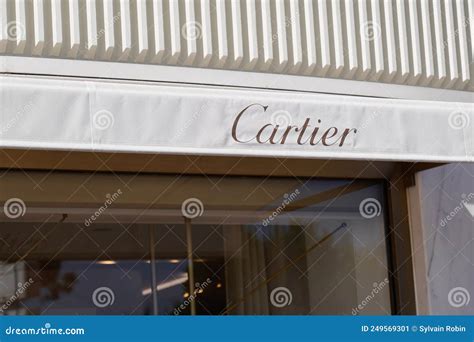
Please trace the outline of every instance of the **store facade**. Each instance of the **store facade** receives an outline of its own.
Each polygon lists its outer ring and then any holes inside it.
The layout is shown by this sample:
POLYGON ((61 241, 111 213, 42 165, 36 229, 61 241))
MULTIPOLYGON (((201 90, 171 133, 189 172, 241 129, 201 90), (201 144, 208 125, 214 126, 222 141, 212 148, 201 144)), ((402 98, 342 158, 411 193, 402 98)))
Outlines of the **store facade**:
POLYGON ((45 2, 7 1, 0 10, 2 22, 12 29, 2 33, 1 78, 1 199, 0 248, 2 314, 58 314, 265 315, 270 314, 371 315, 457 312, 471 313, 473 238, 472 227, 474 132, 472 73, 472 3, 465 1, 448 2, 358 1, 201 1, 127 1, 45 2), (437 193, 451 194, 451 202, 440 204, 432 197, 437 193), (457 232, 442 230, 454 222, 457 232), (457 278, 461 284, 446 282, 446 278, 457 278))

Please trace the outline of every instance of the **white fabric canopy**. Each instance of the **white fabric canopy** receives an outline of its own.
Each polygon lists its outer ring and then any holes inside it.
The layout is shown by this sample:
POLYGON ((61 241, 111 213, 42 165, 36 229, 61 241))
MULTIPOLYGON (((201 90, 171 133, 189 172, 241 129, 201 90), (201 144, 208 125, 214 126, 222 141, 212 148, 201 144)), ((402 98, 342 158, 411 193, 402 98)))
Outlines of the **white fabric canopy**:
POLYGON ((22 148, 93 151, 251 156, 275 156, 284 157, 447 162, 452 161, 473 161, 474 141, 474 107, 472 103, 458 103, 381 99, 363 97, 216 87, 115 82, 40 77, 2 76, 0 80, 0 146, 4 148, 22 148))

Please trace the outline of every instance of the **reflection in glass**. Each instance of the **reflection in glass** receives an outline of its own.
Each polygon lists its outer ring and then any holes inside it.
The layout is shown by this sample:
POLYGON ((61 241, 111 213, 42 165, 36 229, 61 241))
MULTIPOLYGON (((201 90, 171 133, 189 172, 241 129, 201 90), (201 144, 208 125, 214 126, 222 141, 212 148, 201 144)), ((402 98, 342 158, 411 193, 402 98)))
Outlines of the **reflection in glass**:
POLYGON ((146 215, 133 203, 122 202, 119 208, 104 210, 99 221, 84 227, 82 208, 66 209, 62 219, 44 214, 26 215, 21 222, 5 219, 0 225, 0 297, 2 314, 40 315, 82 314, 135 315, 190 315, 288 315, 391 314, 391 309, 384 212, 384 189, 381 183, 369 181, 310 180, 246 177, 182 177, 182 183, 173 183, 164 175, 158 179, 169 186, 160 198, 164 203, 157 203, 146 215), (204 211, 187 221, 191 228, 187 230, 180 203, 191 197, 201 198, 204 211), (363 208, 367 202, 371 208, 363 208))

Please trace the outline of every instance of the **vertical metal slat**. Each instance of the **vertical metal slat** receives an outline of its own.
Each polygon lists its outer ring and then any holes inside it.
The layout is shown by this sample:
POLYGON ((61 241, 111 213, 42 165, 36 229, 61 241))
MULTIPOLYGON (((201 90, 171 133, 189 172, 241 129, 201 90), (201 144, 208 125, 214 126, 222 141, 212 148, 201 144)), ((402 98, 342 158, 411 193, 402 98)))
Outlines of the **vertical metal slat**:
POLYGON ((44 10, 44 0, 38 0, 33 2, 33 10, 34 32, 34 38, 32 52, 33 55, 42 55, 45 43, 45 33, 44 10))
POLYGON ((242 32, 242 27, 241 8, 239 0, 232 0, 231 4, 232 22, 232 33, 233 59, 231 67, 238 68, 242 62, 244 57, 243 47, 242 32))
POLYGON ((398 80, 401 83, 405 81, 409 75, 410 71, 409 59, 408 46, 408 40, 406 22, 405 4, 404 0, 397 0, 397 12, 398 34, 398 39, 400 66, 400 74, 398 80))
POLYGON ((256 3, 252 0, 246 0, 246 7, 247 29, 247 42, 248 58, 244 67, 247 70, 252 70, 255 65, 257 64, 259 55, 258 38, 257 28, 256 13, 256 3))
POLYGON ((51 5, 52 27, 52 45, 51 50, 49 53, 54 56, 59 56, 61 49, 63 45, 63 36, 62 23, 61 0, 51 0, 51 5))
POLYGON ((273 55, 272 34, 271 17, 270 0, 261 0, 261 11, 262 29, 263 47, 263 59, 261 69, 262 71, 266 71, 269 67, 273 61, 273 55))
POLYGON ((301 36, 300 13, 299 12, 299 0, 291 0, 290 3, 291 40, 292 42, 292 59, 291 72, 297 73, 300 68, 301 68, 303 61, 302 43, 301 36))
POLYGON ((388 68, 386 77, 383 79, 389 83, 395 76, 397 72, 397 49, 394 25, 393 0, 384 0, 384 11, 386 38, 386 45, 387 49, 386 53, 387 59, 387 66, 388 68))
POLYGON ((445 4, 444 8, 446 23, 446 37, 448 57, 449 73, 448 87, 452 87, 459 79, 459 75, 457 58, 456 43, 456 32, 454 24, 453 6, 454 2, 445 0, 444 4, 445 4))
POLYGON ((367 0, 360 0, 358 4, 359 4, 359 24, 360 29, 359 36, 360 36, 362 71, 360 77, 361 79, 365 79, 367 75, 371 72, 371 64, 370 43, 373 27, 370 26, 373 24, 368 21, 367 4, 367 0))
POLYGON ((183 63, 186 65, 192 65, 196 56, 197 52, 197 38, 201 35, 201 31, 200 27, 197 22, 195 16, 194 4, 194 0, 184 0, 185 10, 185 23, 183 24, 182 31, 183 37, 186 42, 186 57, 183 63))
POLYGON ((124 61, 128 60, 132 48, 131 33, 131 25, 130 2, 127 0, 120 0, 120 16, 121 38, 121 54, 118 60, 124 61))
POLYGON ((467 37, 466 26, 468 21, 465 15, 464 6, 464 0, 456 0, 457 25, 458 49, 458 53, 460 62, 461 70, 461 85, 462 87, 469 81, 470 77, 470 72, 469 68, 470 66, 469 59, 469 55, 467 43, 467 37))
POLYGON ((355 23, 354 2, 351 0, 345 0, 345 8, 347 39, 348 52, 347 53, 348 57, 349 69, 345 77, 349 78, 354 75, 358 68, 357 44, 355 23))
POLYGON ((344 66, 344 45, 342 27, 342 15, 340 5, 340 0, 332 0, 332 15, 333 33, 334 43, 333 41, 335 58, 334 63, 334 71, 333 76, 336 77, 340 75, 343 70, 344 66))
POLYGON ((212 37, 211 16, 211 9, 209 0, 201 0, 201 26, 202 32, 201 32, 203 48, 203 54, 201 64, 202 67, 208 66, 213 56, 213 47, 212 43, 213 35, 212 37))
POLYGON ((218 56, 217 63, 216 67, 222 67, 226 61, 228 57, 229 53, 228 48, 227 24, 226 11, 226 0, 216 0, 216 5, 217 27, 218 51, 217 50, 218 56))
POLYGON ((113 0, 103 0, 104 25, 104 53, 103 58, 109 60, 112 56, 115 47, 114 26, 113 0))
POLYGON ((156 63, 162 63, 166 50, 165 44, 164 27, 163 4, 163 0, 153 0, 153 16, 154 26, 153 24, 154 42, 155 48, 153 60, 156 63))
POLYGON ((426 80, 424 84, 429 84, 435 75, 433 50, 432 43, 432 37, 430 20, 431 14, 430 16, 429 4, 430 0, 421 0, 421 14, 422 22, 423 40, 424 60, 425 74, 426 80))
POLYGON ((374 49, 374 60, 375 64, 374 67, 375 69, 372 75, 373 80, 378 80, 384 71, 384 63, 382 35, 383 30, 382 27, 380 4, 380 0, 371 0, 372 24, 372 33, 373 37, 374 49))
POLYGON ((6 51, 8 42, 9 40, 10 24, 8 23, 7 12, 7 0, 0 0, 0 52, 4 53, 6 51))
POLYGON ((305 27, 306 44, 307 66, 305 71, 304 69, 304 74, 308 75, 312 74, 317 65, 316 43, 314 13, 312 0, 304 0, 305 27))
POLYGON ((96 54, 98 45, 97 19, 96 2, 95 0, 86 0, 86 20, 87 40, 85 44, 85 48, 87 49, 86 54, 86 58, 94 58, 96 54))
POLYGON ((287 65, 289 60, 288 55, 287 36, 286 23, 287 23, 285 9, 285 0, 275 0, 276 12, 277 37, 278 51, 278 58, 276 63, 275 68, 277 72, 281 72, 285 69, 287 65))
POLYGON ((447 75, 446 61, 445 56, 445 40, 443 30, 442 13, 441 0, 432 0, 433 12, 434 29, 435 37, 435 45, 436 67, 436 72, 437 80, 435 84, 436 86, 440 86, 446 79, 447 75))
MULTIPOLYGON (((16 23, 15 21, 16 29, 16 35, 15 39, 16 43, 15 52, 18 53, 23 53, 25 49, 27 41, 26 15, 25 0, 15 0, 15 5, 16 23)), ((5 29, 2 26, 0 29, 5 29)))
POLYGON ((318 74, 321 76, 325 76, 327 72, 331 66, 330 53, 329 28, 327 19, 328 15, 327 8, 327 4, 326 0, 318 0, 318 14, 320 38, 321 63, 321 68, 318 74))
POLYGON ((420 44, 420 34, 418 18, 417 3, 418 0, 409 0, 409 13, 410 29, 411 45, 412 59, 413 69, 413 73, 410 78, 410 84, 417 84, 417 83, 423 72, 422 65, 421 51, 420 44))
POLYGON ((70 47, 68 52, 68 56, 72 58, 76 58, 80 48, 80 35, 79 12, 79 0, 68 0, 69 10, 69 29, 70 47))
POLYGON ((181 53, 181 30, 179 10, 179 0, 170 0, 169 3, 170 33, 171 49, 170 53, 170 57, 168 61, 169 64, 176 64, 181 53))
POLYGON ((137 0, 137 20, 138 28, 137 32, 138 38, 138 53, 136 59, 139 62, 143 62, 146 58, 149 50, 148 37, 148 32, 147 9, 147 5, 146 0, 137 0))

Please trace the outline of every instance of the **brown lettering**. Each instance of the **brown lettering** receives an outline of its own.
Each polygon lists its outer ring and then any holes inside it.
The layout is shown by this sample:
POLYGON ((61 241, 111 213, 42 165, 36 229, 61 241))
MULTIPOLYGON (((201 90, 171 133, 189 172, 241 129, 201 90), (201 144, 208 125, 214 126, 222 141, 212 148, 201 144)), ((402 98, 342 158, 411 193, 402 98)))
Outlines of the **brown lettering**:
POLYGON ((343 128, 332 127, 325 129, 320 126, 322 122, 319 118, 310 135, 308 130, 311 126, 311 118, 306 118, 301 126, 297 125, 290 125, 283 127, 269 123, 265 124, 259 128, 254 136, 247 140, 238 137, 238 125, 242 116, 246 113, 248 109, 254 106, 262 107, 264 114, 269 107, 258 103, 253 103, 240 111, 237 115, 233 123, 232 130, 232 138, 239 143, 248 143, 255 140, 259 144, 279 144, 284 145, 288 143, 302 145, 309 144, 313 146, 320 144, 324 146, 332 146, 338 144, 339 148, 345 144, 347 137, 352 133, 357 134, 357 128, 343 128), (283 131, 281 138, 277 138, 279 131, 283 131))
MULTIPOLYGON (((342 147, 346 139, 350 132, 354 132, 355 135, 357 133, 357 129, 353 128, 352 129, 346 128, 343 133, 340 139, 341 140, 339 146, 342 147)), ((339 139, 337 140, 339 141, 339 139)))
POLYGON ((336 140, 333 144, 332 142, 332 144, 328 142, 328 139, 332 138, 337 134, 338 130, 336 127, 331 127, 323 134, 322 139, 322 144, 325 146, 330 146, 337 142, 336 140), (331 135, 329 135, 332 128, 334 131, 335 132, 331 135))
POLYGON ((251 139, 246 141, 242 141, 238 139, 237 134, 237 126, 239 121, 241 117, 250 107, 255 106, 259 106, 263 108, 264 112, 267 110, 268 106, 264 106, 260 104, 256 103, 255 103, 246 107, 239 113, 234 121, 232 128, 232 136, 235 141, 242 143, 247 143, 253 140, 254 138, 251 139))

